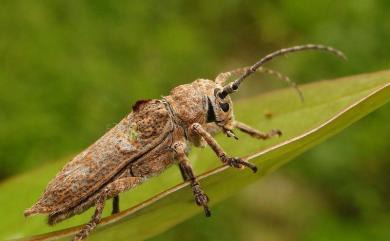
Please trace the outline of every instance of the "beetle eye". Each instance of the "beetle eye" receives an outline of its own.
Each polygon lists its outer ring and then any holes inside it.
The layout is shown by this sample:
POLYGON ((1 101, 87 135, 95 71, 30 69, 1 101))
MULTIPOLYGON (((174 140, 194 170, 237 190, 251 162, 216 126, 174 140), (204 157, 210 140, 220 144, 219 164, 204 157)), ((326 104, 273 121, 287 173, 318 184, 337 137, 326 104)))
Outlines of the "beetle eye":
POLYGON ((224 112, 228 112, 229 110, 229 106, 230 108, 229 103, 221 103, 219 104, 221 108, 224 112))

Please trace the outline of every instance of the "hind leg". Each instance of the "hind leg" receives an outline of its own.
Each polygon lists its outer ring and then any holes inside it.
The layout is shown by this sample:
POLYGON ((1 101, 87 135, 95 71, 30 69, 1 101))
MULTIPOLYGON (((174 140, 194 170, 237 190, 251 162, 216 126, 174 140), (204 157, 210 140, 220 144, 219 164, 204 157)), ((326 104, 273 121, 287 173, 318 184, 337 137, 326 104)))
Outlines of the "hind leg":
POLYGON ((96 208, 94 213, 90 221, 83 228, 79 233, 77 233, 73 240, 78 241, 84 240, 96 226, 100 222, 102 213, 106 199, 108 199, 116 196, 120 193, 135 187, 136 186, 141 183, 144 179, 140 177, 128 177, 124 178, 118 179, 109 184, 104 188, 102 192, 97 195, 95 203, 96 208))
MULTIPOLYGON (((75 215, 80 214, 84 212, 93 206, 94 206, 99 195, 101 194, 105 187, 104 187, 93 195, 88 198, 78 205, 67 209, 60 212, 57 212, 49 214, 48 219, 48 223, 49 225, 53 225, 58 223, 75 215)), ((112 212, 116 211, 116 209, 119 213, 119 195, 118 195, 111 197, 107 197, 107 199, 112 198, 113 198, 113 208, 112 212)), ((129 170, 127 170, 124 172, 116 179, 114 181, 125 178, 132 177, 132 176, 129 170)))
POLYGON ((114 197, 113 196, 112 205, 112 214, 115 214, 120 212, 119 203, 119 195, 118 195, 114 197))
POLYGON ((76 236, 71 240, 76 241, 80 241, 85 239, 89 234, 96 226, 100 221, 101 219, 101 215, 105 205, 106 195, 104 194, 102 195, 100 195, 95 204, 96 208, 94 213, 91 219, 88 224, 86 224, 80 232, 76 234, 76 236))

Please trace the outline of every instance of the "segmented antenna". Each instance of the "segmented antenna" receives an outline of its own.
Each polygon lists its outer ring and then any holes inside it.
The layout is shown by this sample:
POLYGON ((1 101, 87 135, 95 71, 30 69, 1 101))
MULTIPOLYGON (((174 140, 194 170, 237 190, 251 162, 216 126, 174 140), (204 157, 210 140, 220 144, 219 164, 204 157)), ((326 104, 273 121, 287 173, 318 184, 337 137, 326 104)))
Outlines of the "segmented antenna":
POLYGON ((316 50, 330 52, 343 59, 346 59, 346 56, 340 51, 334 48, 328 46, 311 44, 296 46, 279 50, 267 55, 248 69, 246 72, 237 79, 224 87, 222 91, 219 92, 219 97, 223 99, 228 95, 236 91, 239 87, 243 80, 255 72, 261 66, 276 57, 284 55, 289 53, 310 50, 316 50))
MULTIPOLYGON (((284 81, 290 86, 295 89, 299 96, 302 102, 304 99, 303 94, 296 83, 292 81, 289 77, 275 70, 263 67, 259 67, 256 71, 257 72, 263 73, 274 76, 284 81)), ((248 67, 245 67, 226 72, 220 74, 216 77, 215 82, 220 85, 224 85, 228 78, 232 77, 230 76, 240 75, 244 74, 250 67, 251 66, 246 66, 248 67)))
POLYGON ((270 75, 273 75, 282 80, 283 80, 293 88, 295 89, 299 96, 302 102, 304 101, 304 97, 302 92, 299 88, 298 85, 287 76, 277 71, 270 69, 262 67, 260 67, 256 70, 258 71, 266 73, 270 75))

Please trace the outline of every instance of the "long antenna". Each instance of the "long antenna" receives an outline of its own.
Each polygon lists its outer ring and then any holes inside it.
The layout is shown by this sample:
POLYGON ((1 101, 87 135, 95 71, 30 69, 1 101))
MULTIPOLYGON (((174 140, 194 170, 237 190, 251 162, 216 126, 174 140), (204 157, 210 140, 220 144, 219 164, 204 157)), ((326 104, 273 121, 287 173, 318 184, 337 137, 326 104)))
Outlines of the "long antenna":
POLYGON ((346 60, 347 59, 343 52, 334 48, 328 46, 311 44, 296 46, 279 50, 267 55, 259 61, 249 68, 247 70, 244 74, 234 81, 225 86, 224 86, 223 90, 218 93, 219 97, 223 99, 228 95, 238 90, 240 84, 249 76, 255 72, 261 66, 276 57, 284 55, 289 53, 310 50, 316 50, 329 52, 335 54, 336 56, 346 60))
POLYGON ((288 84, 297 92, 302 102, 304 101, 304 97, 302 92, 299 88, 297 84, 288 77, 288 76, 281 73, 277 71, 270 69, 262 67, 260 67, 256 70, 270 75, 273 75, 280 79, 285 81, 288 84))
MULTIPOLYGON (((295 90, 298 94, 302 102, 304 101, 303 94, 296 83, 293 81, 287 76, 275 70, 263 67, 259 67, 255 72, 262 73, 274 76, 279 79, 284 81, 291 87, 295 89, 295 90)), ((224 85, 228 78, 232 76, 238 76, 244 74, 250 67, 251 66, 246 66, 248 67, 245 67, 233 70, 227 72, 221 73, 216 77, 215 82, 220 85, 224 85)))

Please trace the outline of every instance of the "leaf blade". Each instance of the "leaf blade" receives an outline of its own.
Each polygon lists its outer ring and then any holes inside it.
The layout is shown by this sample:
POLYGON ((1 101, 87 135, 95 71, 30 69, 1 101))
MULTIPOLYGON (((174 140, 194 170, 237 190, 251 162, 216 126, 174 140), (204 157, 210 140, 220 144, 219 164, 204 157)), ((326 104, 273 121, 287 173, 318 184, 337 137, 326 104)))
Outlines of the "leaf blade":
MULTIPOLYGON (((224 167, 220 167, 204 174, 200 177, 202 186, 211 198, 212 205, 237 192, 241 187, 257 180, 267 173, 272 171, 301 153, 339 131, 363 116, 384 104, 390 99, 390 70, 378 73, 353 77, 336 81, 323 82, 304 86, 303 91, 309 95, 304 106, 294 105, 289 99, 291 93, 285 90, 275 92, 271 94, 242 101, 237 107, 238 116, 250 123, 259 122, 253 116, 249 107, 254 105, 258 100, 271 104, 276 116, 270 120, 261 120, 262 126, 282 125, 282 129, 287 131, 287 135, 282 139, 275 139, 268 143, 252 144, 257 141, 244 138, 245 147, 233 151, 234 144, 222 141, 226 149, 239 155, 261 149, 268 145, 277 144, 248 157, 254 160, 257 164, 261 164, 262 170, 259 174, 253 175, 248 171, 241 172, 224 167), (293 121, 299 120, 301 115, 310 116, 313 120, 305 120, 305 123, 290 123, 286 125, 286 120, 293 121), (335 90, 327 96, 314 95, 325 90, 335 90), (311 112, 317 113, 326 110, 327 116, 307 115, 311 112), (344 90, 336 87, 345 86, 344 90), (296 129, 288 128, 292 125, 296 129)), ((127 210, 117 215, 103 220, 100 231, 91 236, 91 240, 101 240, 115 237, 116 241, 130 237, 134 240, 141 240, 159 233, 201 211, 193 202, 191 192, 185 183, 174 187, 166 192, 155 197, 135 208, 127 210)), ((33 237, 41 239, 67 237, 77 231, 77 228, 33 237)), ((190 158, 194 160, 216 158, 209 152, 197 152, 190 158)), ((197 171, 204 171, 220 165, 215 161, 208 165, 202 165, 197 162, 195 164, 197 171)), ((178 183, 178 177, 170 178, 165 175, 161 179, 167 178, 166 186, 170 186, 174 183, 178 183)))

